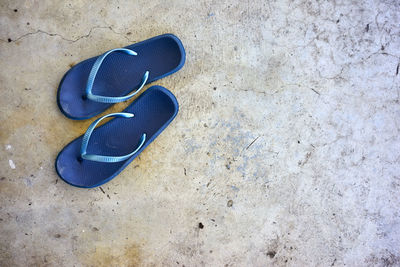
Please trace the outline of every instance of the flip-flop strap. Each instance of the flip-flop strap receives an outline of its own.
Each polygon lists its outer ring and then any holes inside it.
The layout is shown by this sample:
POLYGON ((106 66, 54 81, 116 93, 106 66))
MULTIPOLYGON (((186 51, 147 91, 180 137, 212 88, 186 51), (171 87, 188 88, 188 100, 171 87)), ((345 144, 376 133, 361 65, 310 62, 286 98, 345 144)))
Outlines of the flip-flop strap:
POLYGON ((144 132, 141 138, 139 146, 132 152, 126 155, 122 156, 108 156, 91 154, 87 154, 86 152, 90 137, 94 129, 99 122, 105 118, 110 117, 116 117, 131 118, 135 115, 131 113, 111 113, 100 118, 94 121, 88 128, 86 132, 83 137, 81 149, 81 158, 87 160, 110 163, 118 162, 126 160, 139 151, 145 142, 146 138, 146 134, 144 132))
POLYGON ((113 52, 119 51, 127 54, 136 56, 138 54, 134 51, 129 49, 123 48, 117 48, 109 51, 98 57, 93 65, 88 78, 86 88, 86 97, 93 101, 105 103, 116 103, 125 101, 137 94, 143 87, 146 83, 149 76, 149 71, 146 71, 142 79, 141 85, 137 90, 132 93, 125 96, 119 97, 103 96, 92 94, 92 90, 95 78, 100 67, 106 57, 113 52))

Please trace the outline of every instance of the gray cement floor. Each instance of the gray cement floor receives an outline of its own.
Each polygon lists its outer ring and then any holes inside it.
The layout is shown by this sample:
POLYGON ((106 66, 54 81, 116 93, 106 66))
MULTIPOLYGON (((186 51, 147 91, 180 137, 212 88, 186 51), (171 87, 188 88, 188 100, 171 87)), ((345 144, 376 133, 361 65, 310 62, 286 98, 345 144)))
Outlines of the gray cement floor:
MULTIPOLYGON (((400 1, 377 1, 207 1, 105 1, 2 1, 0 9, 0 266, 352 266, 400 266, 400 102, 400 1), (123 46, 168 32, 181 37, 187 52, 187 63, 181 71, 156 83, 169 88, 180 102, 180 112, 169 128, 115 179, 100 188, 87 190, 71 187, 57 177, 54 167, 55 156, 68 142, 82 134, 93 120, 71 121, 61 114, 56 103, 57 86, 64 73, 77 62, 110 49, 123 46)), ((115 106, 106 112, 123 110, 130 102, 115 106)))

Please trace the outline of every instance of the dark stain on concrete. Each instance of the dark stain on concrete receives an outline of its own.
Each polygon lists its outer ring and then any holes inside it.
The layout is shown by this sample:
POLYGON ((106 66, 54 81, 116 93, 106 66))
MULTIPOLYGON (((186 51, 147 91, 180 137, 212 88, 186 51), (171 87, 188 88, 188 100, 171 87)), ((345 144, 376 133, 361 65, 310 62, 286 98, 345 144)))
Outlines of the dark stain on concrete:
POLYGON ((365 260, 365 262, 369 267, 369 265, 374 266, 400 266, 400 254, 394 254, 388 250, 387 249, 382 251, 381 251, 376 254, 373 254, 365 260))
POLYGON ((275 257, 276 253, 276 251, 271 250, 267 252, 266 255, 270 257, 271 259, 275 257))

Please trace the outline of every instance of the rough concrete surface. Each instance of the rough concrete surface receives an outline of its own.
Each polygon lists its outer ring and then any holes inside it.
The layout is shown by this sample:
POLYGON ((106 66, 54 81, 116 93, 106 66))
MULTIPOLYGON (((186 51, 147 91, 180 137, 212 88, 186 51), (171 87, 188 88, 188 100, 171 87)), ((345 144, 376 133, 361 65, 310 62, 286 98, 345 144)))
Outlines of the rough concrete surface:
MULTIPOLYGON (((0 266, 400 266, 400 72, 400 2, 396 0, 244 1, 157 0, 153 1, 81 1, 0 0, 0 266), (183 70, 154 83, 170 88, 180 103, 180 113, 167 129, 115 179, 100 188, 80 189, 68 185, 58 178, 54 166, 55 157, 66 144, 83 133, 93 120, 72 121, 62 115, 56 104, 57 87, 63 74, 76 63, 110 49, 123 46, 167 32, 175 33, 183 42, 188 56, 183 70)), ((132 101, 114 106, 105 113, 120 111, 132 101)))

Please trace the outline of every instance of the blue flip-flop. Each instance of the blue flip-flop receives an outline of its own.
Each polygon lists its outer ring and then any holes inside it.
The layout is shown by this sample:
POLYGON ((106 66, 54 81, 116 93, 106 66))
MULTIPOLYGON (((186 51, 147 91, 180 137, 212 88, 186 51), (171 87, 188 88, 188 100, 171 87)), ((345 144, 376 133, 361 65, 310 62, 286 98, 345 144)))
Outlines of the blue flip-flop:
POLYGON ((174 95, 164 87, 158 86, 152 86, 121 113, 114 113, 106 115, 94 121, 88 128, 85 134, 72 141, 58 154, 55 165, 58 175, 66 182, 74 186, 88 188, 99 186, 109 181, 117 175, 131 162, 165 129, 178 113, 178 103, 174 95), (100 121, 108 117, 123 117, 113 119, 98 128, 95 128, 100 121))
POLYGON ((181 69, 185 61, 185 51, 181 41, 175 35, 169 34, 164 34, 123 48, 119 48, 111 50, 97 57, 90 58, 79 63, 69 70, 64 76, 61 81, 58 89, 57 98, 58 105, 63 114, 72 119, 78 120, 87 119, 99 114, 111 106, 112 104, 124 101, 134 96, 142 89, 145 84, 153 82, 166 76, 172 74, 181 69))

